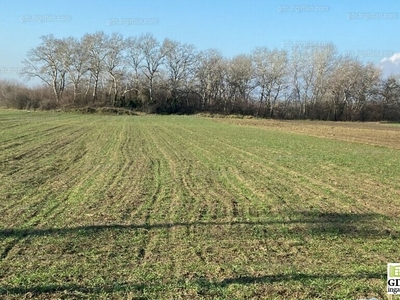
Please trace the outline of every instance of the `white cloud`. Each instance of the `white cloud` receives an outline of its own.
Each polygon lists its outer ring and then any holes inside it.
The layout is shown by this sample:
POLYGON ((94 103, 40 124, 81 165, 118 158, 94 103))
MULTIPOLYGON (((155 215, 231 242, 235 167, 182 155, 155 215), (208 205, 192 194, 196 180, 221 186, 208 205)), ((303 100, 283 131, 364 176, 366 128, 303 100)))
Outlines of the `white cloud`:
POLYGON ((381 60, 381 63, 386 63, 384 62, 388 61, 396 65, 398 65, 400 62, 400 53, 396 53, 394 54, 390 57, 388 58, 386 57, 381 60))
POLYGON ((378 66, 382 69, 382 73, 384 77, 386 77, 392 75, 396 75, 400 74, 400 53, 395 53, 390 57, 386 57, 381 60, 378 66))

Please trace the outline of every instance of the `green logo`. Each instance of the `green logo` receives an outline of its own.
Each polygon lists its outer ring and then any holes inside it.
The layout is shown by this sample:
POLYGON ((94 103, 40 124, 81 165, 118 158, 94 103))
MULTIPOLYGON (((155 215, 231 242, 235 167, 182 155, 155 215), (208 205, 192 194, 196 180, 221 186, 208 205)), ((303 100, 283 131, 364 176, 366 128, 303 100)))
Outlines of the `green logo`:
POLYGON ((399 277, 400 279, 400 264, 389 264, 388 267, 388 273, 389 277, 393 278, 394 277, 399 277))

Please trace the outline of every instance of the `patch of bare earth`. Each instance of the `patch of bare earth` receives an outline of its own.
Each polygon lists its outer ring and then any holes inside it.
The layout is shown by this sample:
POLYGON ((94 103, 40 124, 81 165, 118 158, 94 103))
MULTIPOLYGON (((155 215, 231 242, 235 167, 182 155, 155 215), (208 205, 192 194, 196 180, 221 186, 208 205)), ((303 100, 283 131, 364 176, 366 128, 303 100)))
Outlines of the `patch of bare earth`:
POLYGON ((342 122, 320 121, 286 121, 276 120, 254 119, 234 119, 223 118, 219 119, 212 119, 218 122, 224 122, 244 126, 248 126, 267 129, 268 130, 279 130, 287 132, 295 133, 318 137, 375 145, 384 146, 396 149, 400 149, 400 126, 395 126, 388 124, 373 122, 362 123, 358 122, 342 122))

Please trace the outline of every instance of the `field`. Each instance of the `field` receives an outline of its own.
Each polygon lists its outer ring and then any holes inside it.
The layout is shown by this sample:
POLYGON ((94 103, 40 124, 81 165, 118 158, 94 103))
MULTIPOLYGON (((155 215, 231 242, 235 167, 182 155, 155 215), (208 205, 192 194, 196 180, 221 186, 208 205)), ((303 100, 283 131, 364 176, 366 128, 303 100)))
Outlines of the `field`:
POLYGON ((372 298, 386 299, 386 263, 400 261, 400 126, 372 123, 290 122, 248 119, 217 119, 192 116, 131 116, 87 115, 70 113, 0 110, 0 299, 328 299, 349 299, 372 298))

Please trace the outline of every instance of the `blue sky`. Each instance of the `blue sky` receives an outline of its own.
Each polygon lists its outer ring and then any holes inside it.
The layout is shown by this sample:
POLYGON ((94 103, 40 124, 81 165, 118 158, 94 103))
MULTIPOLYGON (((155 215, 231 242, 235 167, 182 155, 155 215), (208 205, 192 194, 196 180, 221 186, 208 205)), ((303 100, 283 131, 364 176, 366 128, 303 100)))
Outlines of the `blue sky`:
POLYGON ((86 33, 93 33, 101 30, 106 33, 121 32, 125 37, 150 32, 161 41, 166 37, 185 43, 194 44, 199 51, 214 48, 220 50, 227 58, 244 53, 249 53, 258 46, 283 49, 295 44, 309 44, 314 45, 332 42, 337 46, 339 53, 349 53, 357 56, 365 62, 369 61, 382 66, 388 71, 397 72, 400 56, 400 38, 398 33, 400 28, 400 1, 393 0, 365 1, 319 1, 227 0, 155 0, 151 1, 139 0, 118 0, 114 1, 74 0, 40 0, 32 1, 13 0, 2 2, 0 14, 0 35, 1 39, 0 56, 0 78, 17 78, 16 74, 29 49, 39 44, 41 35, 53 34, 57 37, 75 36, 80 37, 86 33))

